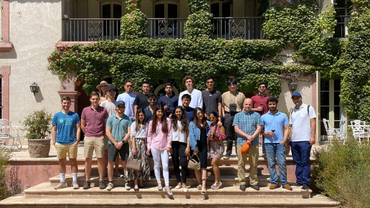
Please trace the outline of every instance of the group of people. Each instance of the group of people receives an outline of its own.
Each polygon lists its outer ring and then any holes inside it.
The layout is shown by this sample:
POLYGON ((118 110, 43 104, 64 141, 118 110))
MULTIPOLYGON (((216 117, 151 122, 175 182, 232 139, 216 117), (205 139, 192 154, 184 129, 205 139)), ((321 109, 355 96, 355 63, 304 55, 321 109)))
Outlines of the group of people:
POLYGON ((270 189, 278 188, 278 176, 276 170, 276 163, 279 168, 280 180, 282 188, 292 190, 287 180, 285 149, 287 144, 291 142, 293 159, 296 164, 296 185, 309 190, 310 174, 310 155, 311 145, 315 143, 315 120, 316 116, 313 107, 303 103, 301 94, 297 92, 292 93, 292 100, 295 105, 294 109, 290 112, 290 119, 277 109, 278 99, 274 97, 269 97, 266 93, 267 83, 263 82, 258 84, 258 94, 250 98, 246 98, 244 94, 237 90, 237 79, 228 80, 228 91, 222 94, 214 88, 215 80, 211 77, 206 78, 206 90, 200 91, 194 88, 195 80, 190 76, 184 76, 183 83, 187 89, 177 97, 173 92, 173 87, 171 83, 165 84, 165 95, 157 99, 156 95, 150 92, 150 85, 147 81, 142 83, 142 93, 136 95, 132 93, 133 84, 130 80, 124 84, 125 92, 116 97, 117 89, 103 80, 97 87, 101 93, 93 91, 90 96, 91 105, 83 109, 80 122, 78 114, 70 111, 71 100, 68 96, 61 99, 62 111, 55 114, 52 123, 52 134, 59 161, 60 182, 54 189, 67 187, 65 179, 67 153, 70 160, 73 181, 71 186, 78 190, 77 175, 77 146, 80 140, 80 134, 81 128, 84 134, 85 178, 84 189, 90 188, 90 177, 92 156, 94 151, 98 162, 99 184, 100 189, 112 190, 114 186, 113 181, 114 176, 125 178, 125 189, 130 189, 129 181, 134 179, 134 191, 144 188, 143 180, 150 179, 152 169, 158 184, 158 190, 165 190, 168 195, 172 195, 169 182, 169 173, 168 164, 170 154, 172 159, 177 182, 175 189, 183 189, 186 193, 189 187, 186 182, 189 171, 188 162, 190 158, 198 158, 200 165, 200 170, 193 170, 198 183, 197 189, 206 195, 207 160, 210 159, 216 181, 210 187, 215 190, 223 186, 220 180, 219 161, 223 159, 228 160, 232 153, 234 140, 236 154, 238 158, 238 177, 240 184, 240 190, 246 191, 245 164, 248 156, 242 153, 242 148, 245 143, 249 144, 250 180, 250 187, 259 191, 257 172, 259 153, 259 144, 263 142, 263 152, 266 156, 270 173, 270 189), (126 169, 126 161, 131 158, 140 158, 140 170, 126 169), (119 174, 119 156, 125 173, 119 174), (107 171, 109 181, 107 185, 102 180, 107 171), (161 167, 164 180, 164 187, 161 180, 161 167), (154 165, 150 165, 150 160, 154 160, 154 165), (226 148, 223 146, 226 139, 226 148))

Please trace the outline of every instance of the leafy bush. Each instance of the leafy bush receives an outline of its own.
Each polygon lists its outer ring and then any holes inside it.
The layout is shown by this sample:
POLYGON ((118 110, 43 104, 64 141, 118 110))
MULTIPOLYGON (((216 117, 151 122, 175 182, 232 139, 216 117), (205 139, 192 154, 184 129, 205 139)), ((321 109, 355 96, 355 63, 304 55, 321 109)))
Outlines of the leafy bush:
POLYGON ((8 166, 8 162, 11 156, 10 152, 6 149, 4 148, 0 148, 0 200, 4 199, 8 197, 21 192, 20 182, 17 177, 18 172, 18 168, 14 167, 9 168, 11 167, 8 166))
POLYGON ((121 37, 124 39, 134 39, 142 37, 144 37, 145 33, 145 30, 148 24, 146 15, 139 9, 140 7, 140 0, 126 0, 126 8, 127 14, 121 18, 121 37))
POLYGON ((35 111, 27 116, 24 121, 23 124, 26 128, 28 132, 26 135, 26 138, 31 139, 45 139, 47 135, 51 133, 49 125, 51 124, 52 119, 52 115, 44 110, 39 110, 41 111, 35 111))
POLYGON ((313 169, 312 174, 312 180, 314 180, 317 186, 322 192, 335 200, 340 201, 344 206, 351 207, 365 207, 369 205, 370 175, 370 146, 366 145, 359 145, 355 139, 349 139, 345 145, 335 141, 332 146, 327 150, 314 153, 317 163, 313 169))
POLYGON ((208 12, 209 6, 205 1, 206 0, 188 0, 189 14, 188 19, 185 24, 184 30, 184 34, 187 39, 192 39, 192 40, 196 39, 200 37, 204 37, 208 38, 211 36, 212 30, 212 26, 211 22, 210 13, 208 12))

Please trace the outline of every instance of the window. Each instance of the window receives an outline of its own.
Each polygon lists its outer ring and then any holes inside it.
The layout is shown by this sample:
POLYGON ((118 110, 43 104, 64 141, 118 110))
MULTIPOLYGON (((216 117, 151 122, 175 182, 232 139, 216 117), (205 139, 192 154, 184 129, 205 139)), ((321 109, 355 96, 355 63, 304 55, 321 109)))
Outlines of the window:
POLYGON ((345 123, 346 118, 343 112, 342 105, 341 107, 340 100, 340 80, 321 80, 320 87, 320 97, 321 103, 320 107, 321 123, 321 134, 325 139, 325 135, 327 135, 322 119, 325 118, 329 120, 330 121, 330 125, 335 128, 346 128, 345 123))
POLYGON ((155 18, 178 18, 178 8, 177 4, 169 3, 160 3, 155 5, 155 18))
POLYGON ((349 19, 349 15, 347 7, 346 2, 345 0, 334 0, 334 7, 336 12, 335 16, 337 23, 337 24, 335 28, 334 37, 339 38, 343 38, 347 36, 348 34, 348 29, 347 27, 349 19))
POLYGON ((101 9, 101 17, 104 18, 116 18, 111 20, 106 20, 108 19, 103 20, 103 31, 104 39, 119 39, 120 37, 120 19, 122 16, 122 6, 120 3, 116 2, 112 2, 110 3, 106 3, 102 4, 101 9))
POLYGON ((150 21, 149 22, 149 28, 148 26, 149 31, 153 31, 154 32, 154 36, 160 38, 177 38, 183 35, 183 29, 185 22, 184 20, 177 20, 178 16, 179 8, 177 4, 168 2, 161 2, 159 3, 154 5, 154 14, 155 18, 160 18, 162 19, 157 19, 150 21))

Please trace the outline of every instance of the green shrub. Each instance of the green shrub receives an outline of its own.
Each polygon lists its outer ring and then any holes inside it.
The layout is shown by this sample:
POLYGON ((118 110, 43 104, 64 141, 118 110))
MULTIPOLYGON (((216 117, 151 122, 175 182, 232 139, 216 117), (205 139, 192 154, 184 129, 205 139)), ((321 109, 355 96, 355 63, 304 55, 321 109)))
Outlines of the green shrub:
POLYGON ((20 181, 19 181, 17 176, 18 172, 18 168, 16 167, 9 167, 8 162, 11 157, 11 155, 7 148, 0 148, 0 200, 4 199, 8 197, 21 192, 20 181))
POLYGON ((147 16, 139 9, 141 0, 126 0, 126 10, 127 14, 121 18, 121 37, 124 39, 136 39, 142 37, 144 37, 145 33, 145 30, 148 24, 147 20, 147 16))
POLYGON ((317 162, 312 171, 312 180, 314 180, 317 186, 322 192, 335 200, 340 201, 344 206, 353 207, 364 207, 369 205, 369 201, 370 173, 370 146, 366 145, 358 145, 357 140, 353 139, 349 139, 345 145, 336 141, 326 150, 319 151, 314 154, 317 162), (361 206, 349 206, 360 202, 361 206), (361 195, 362 192, 363 196, 354 196, 357 195, 361 195))
POLYGON ((50 125, 52 120, 52 115, 44 110, 39 110, 41 111, 35 111, 27 116, 22 124, 26 127, 27 131, 26 138, 31 139, 45 139, 47 135, 51 133, 50 129, 50 125))

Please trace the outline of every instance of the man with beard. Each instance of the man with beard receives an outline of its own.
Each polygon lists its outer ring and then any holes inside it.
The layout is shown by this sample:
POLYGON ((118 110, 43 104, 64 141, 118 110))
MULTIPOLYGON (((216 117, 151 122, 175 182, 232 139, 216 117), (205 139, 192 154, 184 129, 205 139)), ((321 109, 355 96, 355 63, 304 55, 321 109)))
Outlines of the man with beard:
POLYGON ((165 88, 166 95, 159 98, 158 103, 159 105, 164 107, 164 109, 166 112, 166 117, 169 117, 174 109, 178 106, 178 98, 177 96, 173 94, 173 87, 171 83, 166 83, 165 88))
POLYGON ((289 134, 288 124, 289 124, 287 115, 278 111, 277 109, 278 99, 275 97, 270 97, 267 101, 269 111, 261 117, 262 122, 264 127, 264 142, 265 146, 269 172, 270 172, 270 189, 275 189, 278 184, 278 177, 276 169, 276 162, 279 169, 280 181, 283 188, 288 190, 292 190, 292 187, 288 184, 287 179, 286 159, 285 154, 285 145, 288 141, 288 132, 289 134))

